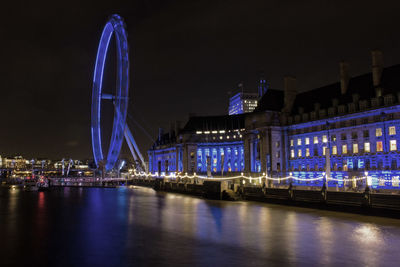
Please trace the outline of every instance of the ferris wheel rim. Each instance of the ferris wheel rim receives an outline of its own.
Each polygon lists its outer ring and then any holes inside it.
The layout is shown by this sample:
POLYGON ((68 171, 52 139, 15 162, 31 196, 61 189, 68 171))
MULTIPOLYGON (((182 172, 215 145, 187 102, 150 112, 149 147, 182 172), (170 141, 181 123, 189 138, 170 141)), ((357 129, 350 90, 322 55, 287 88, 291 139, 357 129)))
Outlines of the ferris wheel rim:
POLYGON ((129 55, 126 30, 124 21, 119 15, 114 14, 108 20, 103 29, 98 48, 96 59, 93 81, 91 111, 91 128, 92 146, 93 154, 96 166, 104 165, 105 169, 108 171, 112 169, 118 159, 124 137, 128 104, 129 90, 129 55), (101 109, 103 73, 110 41, 114 33, 117 50, 117 83, 115 95, 113 99, 114 105, 114 112, 113 125, 110 143, 108 148, 107 157, 104 158, 102 146, 101 123, 101 109))

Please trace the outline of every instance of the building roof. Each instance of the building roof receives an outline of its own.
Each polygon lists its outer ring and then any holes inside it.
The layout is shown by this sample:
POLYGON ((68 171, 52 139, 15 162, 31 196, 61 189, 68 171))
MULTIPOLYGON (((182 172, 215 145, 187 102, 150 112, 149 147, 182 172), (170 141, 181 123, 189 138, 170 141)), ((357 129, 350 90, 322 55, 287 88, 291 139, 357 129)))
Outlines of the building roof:
MULTIPOLYGON (((345 94, 341 94, 341 85, 339 81, 335 83, 297 94, 291 112, 293 115, 298 114, 300 106, 307 113, 315 110, 314 104, 319 103, 320 105, 320 109, 326 109, 332 106, 332 100, 336 98, 338 100, 338 104, 346 104, 352 102, 354 93, 359 95, 359 100, 375 98, 375 90, 373 83, 372 72, 365 74, 350 78, 347 90, 345 94)), ((381 78, 381 86, 383 89, 383 95, 400 92, 400 64, 384 68, 381 78)), ((281 111, 284 104, 284 91, 271 89, 268 89, 266 93, 260 100, 256 109, 255 112, 268 110, 273 111, 281 111)))
MULTIPOLYGON (((341 94, 341 87, 340 82, 338 82, 325 86, 309 91, 297 94, 292 110, 291 114, 297 114, 301 106, 306 113, 314 110, 314 103, 320 103, 320 109, 326 109, 332 106, 332 100, 336 98, 338 100, 338 104, 346 104, 352 102, 354 94, 359 94, 359 100, 374 98, 376 94, 373 84, 372 72, 351 78, 350 78, 347 90, 345 94, 341 94)), ((392 93, 394 94, 400 90, 400 65, 395 65, 383 69, 380 86, 383 88, 383 95, 392 93)))
POLYGON ((189 120, 181 131, 183 133, 199 131, 227 130, 241 129, 245 127, 245 114, 239 114, 237 115, 232 115, 212 116, 208 116, 190 117, 189 120))
POLYGON ((254 111, 255 112, 270 110, 271 111, 281 111, 283 107, 284 101, 284 91, 280 90, 272 89, 267 89, 267 91, 258 102, 258 105, 254 111))

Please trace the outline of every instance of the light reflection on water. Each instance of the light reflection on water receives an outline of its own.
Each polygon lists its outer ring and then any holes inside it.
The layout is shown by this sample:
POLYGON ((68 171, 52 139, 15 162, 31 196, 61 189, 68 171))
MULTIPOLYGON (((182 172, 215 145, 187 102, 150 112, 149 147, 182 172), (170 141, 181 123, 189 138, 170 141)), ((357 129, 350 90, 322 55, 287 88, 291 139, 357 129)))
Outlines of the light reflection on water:
POLYGON ((72 266, 82 264, 104 266, 134 266, 164 265, 168 263, 172 266, 185 265, 209 266, 213 264, 235 266, 316 265, 339 266, 337 265, 370 266, 396 265, 400 259, 398 251, 400 244, 400 220, 372 217, 250 202, 226 202, 206 200, 183 195, 159 192, 144 188, 92 189, 65 188, 48 192, 31 192, 0 190, 0 226, 4 232, 0 244, 0 258, 7 264, 44 263, 50 265, 72 266), (20 250, 25 252, 25 257, 20 257, 20 250))

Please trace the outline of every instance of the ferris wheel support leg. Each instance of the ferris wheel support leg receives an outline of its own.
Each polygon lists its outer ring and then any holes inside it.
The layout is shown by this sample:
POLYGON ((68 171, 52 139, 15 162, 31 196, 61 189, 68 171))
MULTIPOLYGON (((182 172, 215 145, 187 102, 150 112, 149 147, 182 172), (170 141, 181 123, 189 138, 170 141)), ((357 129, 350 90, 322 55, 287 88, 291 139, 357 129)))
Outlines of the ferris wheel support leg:
POLYGON ((148 171, 143 157, 139 149, 127 124, 125 126, 124 135, 132 154, 135 160, 138 160, 138 158, 143 167, 146 173, 148 171))

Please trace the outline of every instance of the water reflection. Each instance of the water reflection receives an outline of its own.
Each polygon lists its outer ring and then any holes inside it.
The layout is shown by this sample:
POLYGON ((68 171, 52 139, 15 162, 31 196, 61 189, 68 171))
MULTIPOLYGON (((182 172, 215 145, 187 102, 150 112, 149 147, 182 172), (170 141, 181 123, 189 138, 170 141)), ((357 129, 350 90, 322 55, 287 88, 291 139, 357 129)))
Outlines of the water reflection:
POLYGON ((285 265, 334 265, 375 266, 397 264, 400 256, 397 250, 400 245, 400 228, 398 220, 327 212, 259 203, 210 201, 183 195, 157 192, 150 189, 134 188, 104 189, 97 188, 85 189, 66 188, 48 192, 30 193, 19 191, 1 191, 0 227, 5 230, 0 243, 0 254, 2 262, 39 265, 44 257, 50 265, 57 265, 61 257, 65 260, 62 265, 134 266, 189 265, 201 266, 220 265, 246 266, 285 265), (25 260, 17 256, 20 250, 25 251, 25 260), (25 227, 33 222, 34 227, 25 227))

